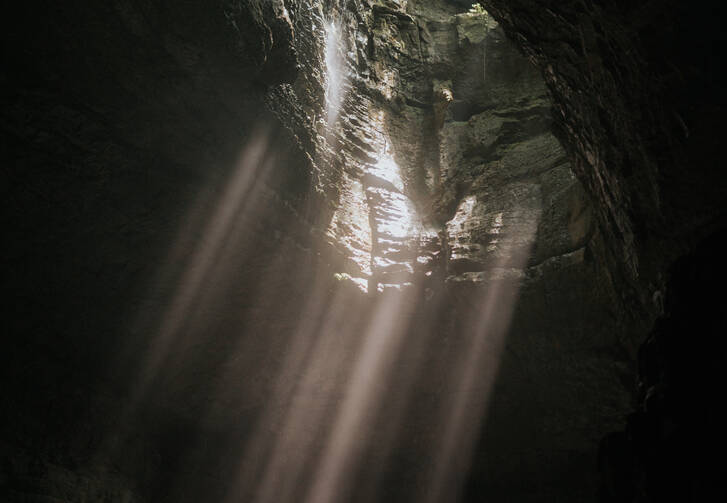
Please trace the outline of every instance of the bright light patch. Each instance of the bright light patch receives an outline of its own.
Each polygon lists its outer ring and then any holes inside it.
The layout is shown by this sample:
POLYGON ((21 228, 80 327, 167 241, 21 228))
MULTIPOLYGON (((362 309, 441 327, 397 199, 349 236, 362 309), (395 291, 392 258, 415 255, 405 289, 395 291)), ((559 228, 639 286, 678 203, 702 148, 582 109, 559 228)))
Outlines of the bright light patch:
POLYGON ((412 282, 406 282, 401 284, 393 283, 385 283, 379 284, 377 288, 378 292, 382 293, 388 290, 393 290, 400 291, 413 286, 412 282))
POLYGON ((412 204, 403 194, 389 192, 385 201, 377 213, 377 230, 380 235, 405 240, 411 238, 416 233, 415 216, 415 212, 412 204))
MULTIPOLYGON (((397 241, 409 239, 418 233, 418 220, 415 209, 411 201, 403 193, 405 188, 400 169, 393 156, 390 147, 391 141, 381 133, 384 146, 378 158, 377 163, 369 168, 368 173, 392 185, 398 192, 388 189, 375 187, 369 190, 375 191, 382 201, 377 216, 377 230, 382 240, 393 238, 397 241)), ((379 114, 379 122, 377 130, 383 129, 383 116, 379 114)))
POLYGON ((500 212, 496 214, 492 224, 489 231, 490 234, 498 234, 500 233, 503 226, 503 212, 500 212))
POLYGON ((465 230, 466 226, 470 221, 476 202, 476 196, 470 195, 463 199, 459 205, 454 217, 447 223, 448 230, 455 232, 465 230))
POLYGON ((395 72, 388 70, 382 70, 382 75, 379 86, 378 85, 379 89, 386 98, 387 99, 392 99, 392 89, 395 89, 397 85, 397 75, 395 72))
POLYGON ((355 286, 364 292, 367 292, 368 286, 368 280, 363 278, 353 277, 348 274, 344 273, 337 273, 333 277, 338 281, 348 281, 352 282, 355 286))
POLYGON ((344 73, 343 75, 344 60, 342 54, 342 44, 340 31, 334 22, 330 22, 325 29, 325 55, 326 77, 326 121, 329 127, 333 125, 337 119, 340 111, 343 95, 344 73))
MULTIPOLYGON (((345 247, 346 253, 359 268, 361 277, 367 278, 371 274, 370 265, 371 243, 372 239, 369 218, 369 211, 364 192, 361 182, 344 175, 339 203, 327 232, 330 241, 333 246, 339 245, 345 247)), ((365 279, 361 282, 366 283, 365 279)))
POLYGON ((404 191, 404 185, 400 175, 400 171, 388 147, 388 141, 384 151, 380 155, 378 161, 370 170, 370 174, 374 175, 393 184, 399 191, 404 191))

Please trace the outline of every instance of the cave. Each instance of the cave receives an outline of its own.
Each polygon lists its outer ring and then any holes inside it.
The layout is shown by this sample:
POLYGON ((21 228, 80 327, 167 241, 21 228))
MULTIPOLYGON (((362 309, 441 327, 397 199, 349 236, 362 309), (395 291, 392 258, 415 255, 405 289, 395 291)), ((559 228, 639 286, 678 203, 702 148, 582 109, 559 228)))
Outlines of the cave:
POLYGON ((4 324, 0 365, 0 500, 10 502, 209 503, 702 502, 721 492, 726 429, 719 382, 725 364, 727 217, 727 183, 721 150, 725 87, 722 64, 724 6, 719 2, 560 0, 116 0, 100 1, 17 3, 3 15, 2 150, 4 324))

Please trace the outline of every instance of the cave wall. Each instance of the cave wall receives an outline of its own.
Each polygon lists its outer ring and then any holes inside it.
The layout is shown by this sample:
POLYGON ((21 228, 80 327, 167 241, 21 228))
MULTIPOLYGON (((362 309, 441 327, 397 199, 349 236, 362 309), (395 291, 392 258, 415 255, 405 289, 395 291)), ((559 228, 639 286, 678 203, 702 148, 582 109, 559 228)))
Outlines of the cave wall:
POLYGON ((637 2, 605 4, 597 1, 551 2, 536 5, 528 2, 502 2, 494 1, 482 2, 531 61, 541 69, 553 99, 556 131, 571 155, 574 170, 598 204, 599 219, 629 284, 637 283, 629 289, 634 301, 651 309, 651 298, 664 282, 663 272, 670 262, 703 237, 720 228, 724 221, 724 179, 717 168, 716 131, 721 130, 718 121, 723 101, 720 90, 724 82, 717 69, 724 40, 722 32, 715 24, 722 14, 722 5, 711 1, 696 9, 679 2, 637 2))
POLYGON ((724 5, 708 1, 697 6, 676 2, 509 2, 481 1, 526 55, 542 72, 554 102, 555 131, 572 156, 574 170, 596 203, 599 224, 616 259, 610 268, 636 317, 661 315, 648 338, 640 345, 638 402, 624 429, 603 439, 599 462, 602 476, 600 501, 697 501, 716 486, 714 466, 702 463, 708 450, 723 444, 720 413, 704 397, 717 391, 707 375, 724 356, 719 329, 721 314, 707 307, 722 294, 707 294, 715 277, 700 272, 710 268, 710 255, 722 247, 725 222, 725 178, 720 172, 721 163, 718 143, 724 129, 720 122, 723 106, 724 77, 719 68, 723 58, 724 34, 717 21, 724 16, 724 5), (688 332, 703 335, 710 353, 695 354, 692 343, 675 335, 688 319, 688 332))

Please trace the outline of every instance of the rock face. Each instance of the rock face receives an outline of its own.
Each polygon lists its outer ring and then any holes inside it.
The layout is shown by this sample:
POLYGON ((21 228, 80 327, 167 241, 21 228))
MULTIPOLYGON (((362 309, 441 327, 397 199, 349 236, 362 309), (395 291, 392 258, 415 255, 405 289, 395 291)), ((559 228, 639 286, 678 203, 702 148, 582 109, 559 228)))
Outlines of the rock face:
MULTIPOLYGON (((624 433, 604 439, 601 469, 605 472, 602 501, 670 501, 697 500, 707 488, 716 487, 713 469, 695 460, 694 466, 682 460, 704 459, 702 438, 710 437, 712 445, 723 445, 722 416, 708 405, 709 400, 693 399, 717 392, 715 384, 696 385, 692 378, 711 372, 713 358, 724 359, 721 337, 710 336, 722 315, 708 307, 712 300, 690 297, 711 289, 714 279, 699 272, 710 263, 709 254, 722 247, 725 218, 725 177, 714 168, 721 163, 717 138, 721 137, 724 77, 716 68, 723 56, 724 34, 716 25, 724 14, 724 5, 709 1, 696 8, 676 2, 639 2, 606 4, 597 1, 537 3, 492 0, 480 2, 501 22, 508 35, 542 71, 554 101, 555 130, 572 155, 574 171, 595 200, 601 228, 618 262, 609 267, 634 311, 664 312, 660 321, 641 349, 641 400, 624 433), (694 324, 691 330, 707 337, 710 356, 693 354, 687 342, 675 343, 673 325, 687 318, 694 324), (668 264, 704 238, 704 243, 667 272, 668 264)), ((714 382, 710 377, 699 382, 714 382)))
POLYGON ((634 300, 648 305, 654 291, 660 289, 658 273, 689 244, 718 228, 724 217, 725 179, 712 168, 716 156, 713 132, 721 129, 715 122, 721 110, 721 78, 714 70, 715 61, 721 57, 722 32, 711 28, 723 11, 721 5, 710 1, 700 10, 673 2, 616 4, 605 5, 599 1, 549 2, 535 4, 494 0, 481 2, 534 64, 541 68, 554 102, 555 131, 570 151, 576 173, 599 203, 598 214, 609 243, 624 268, 626 281, 642 292, 634 300), (701 58, 692 57, 704 47, 709 47, 701 58))
MULTIPOLYGON (((719 81, 709 81, 716 59, 690 62, 697 42, 717 42, 718 25, 703 37, 693 32, 711 13, 664 2, 604 7, 597 2, 482 2, 489 11, 455 0, 227 0, 218 3, 118 0, 25 6, 2 22, 9 71, 1 79, 7 347, 1 353, 0 496, 8 501, 594 501, 597 491, 596 447, 607 432, 624 428, 636 383, 637 347, 663 308, 663 291, 669 285, 666 313, 684 325, 694 309, 685 291, 708 283, 704 270, 688 281, 694 263, 720 261, 702 247, 667 280, 667 265, 691 243, 724 224, 724 178, 716 174, 719 81), (681 19, 691 28, 669 43, 669 30, 681 19)), ((639 354, 638 410, 625 433, 606 436, 599 456, 604 502, 702 488, 716 478, 704 463, 685 483, 661 486, 660 478, 674 473, 656 458, 698 451, 671 449, 715 415, 687 399, 699 353, 685 351, 683 368, 675 342, 677 330, 662 320, 639 354)), ((719 354, 702 376, 716 383, 719 354)))

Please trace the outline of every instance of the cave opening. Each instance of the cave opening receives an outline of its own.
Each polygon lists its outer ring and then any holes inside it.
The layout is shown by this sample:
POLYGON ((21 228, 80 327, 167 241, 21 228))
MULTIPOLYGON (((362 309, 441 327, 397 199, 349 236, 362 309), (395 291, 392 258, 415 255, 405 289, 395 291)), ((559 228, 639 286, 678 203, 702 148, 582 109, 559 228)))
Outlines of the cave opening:
POLYGON ((727 178, 719 171, 723 78, 719 75, 720 7, 688 8, 667 0, 608 5, 601 1, 453 0, 225 0, 214 6, 202 1, 114 0, 93 5, 75 0, 47 9, 24 5, 2 25, 8 71, 2 75, 2 133, 5 291, 11 292, 0 360, 0 501, 218 502, 623 502, 702 501, 719 482, 721 466, 710 462, 704 451, 724 447, 719 379, 724 360, 722 273, 726 222, 727 178))

